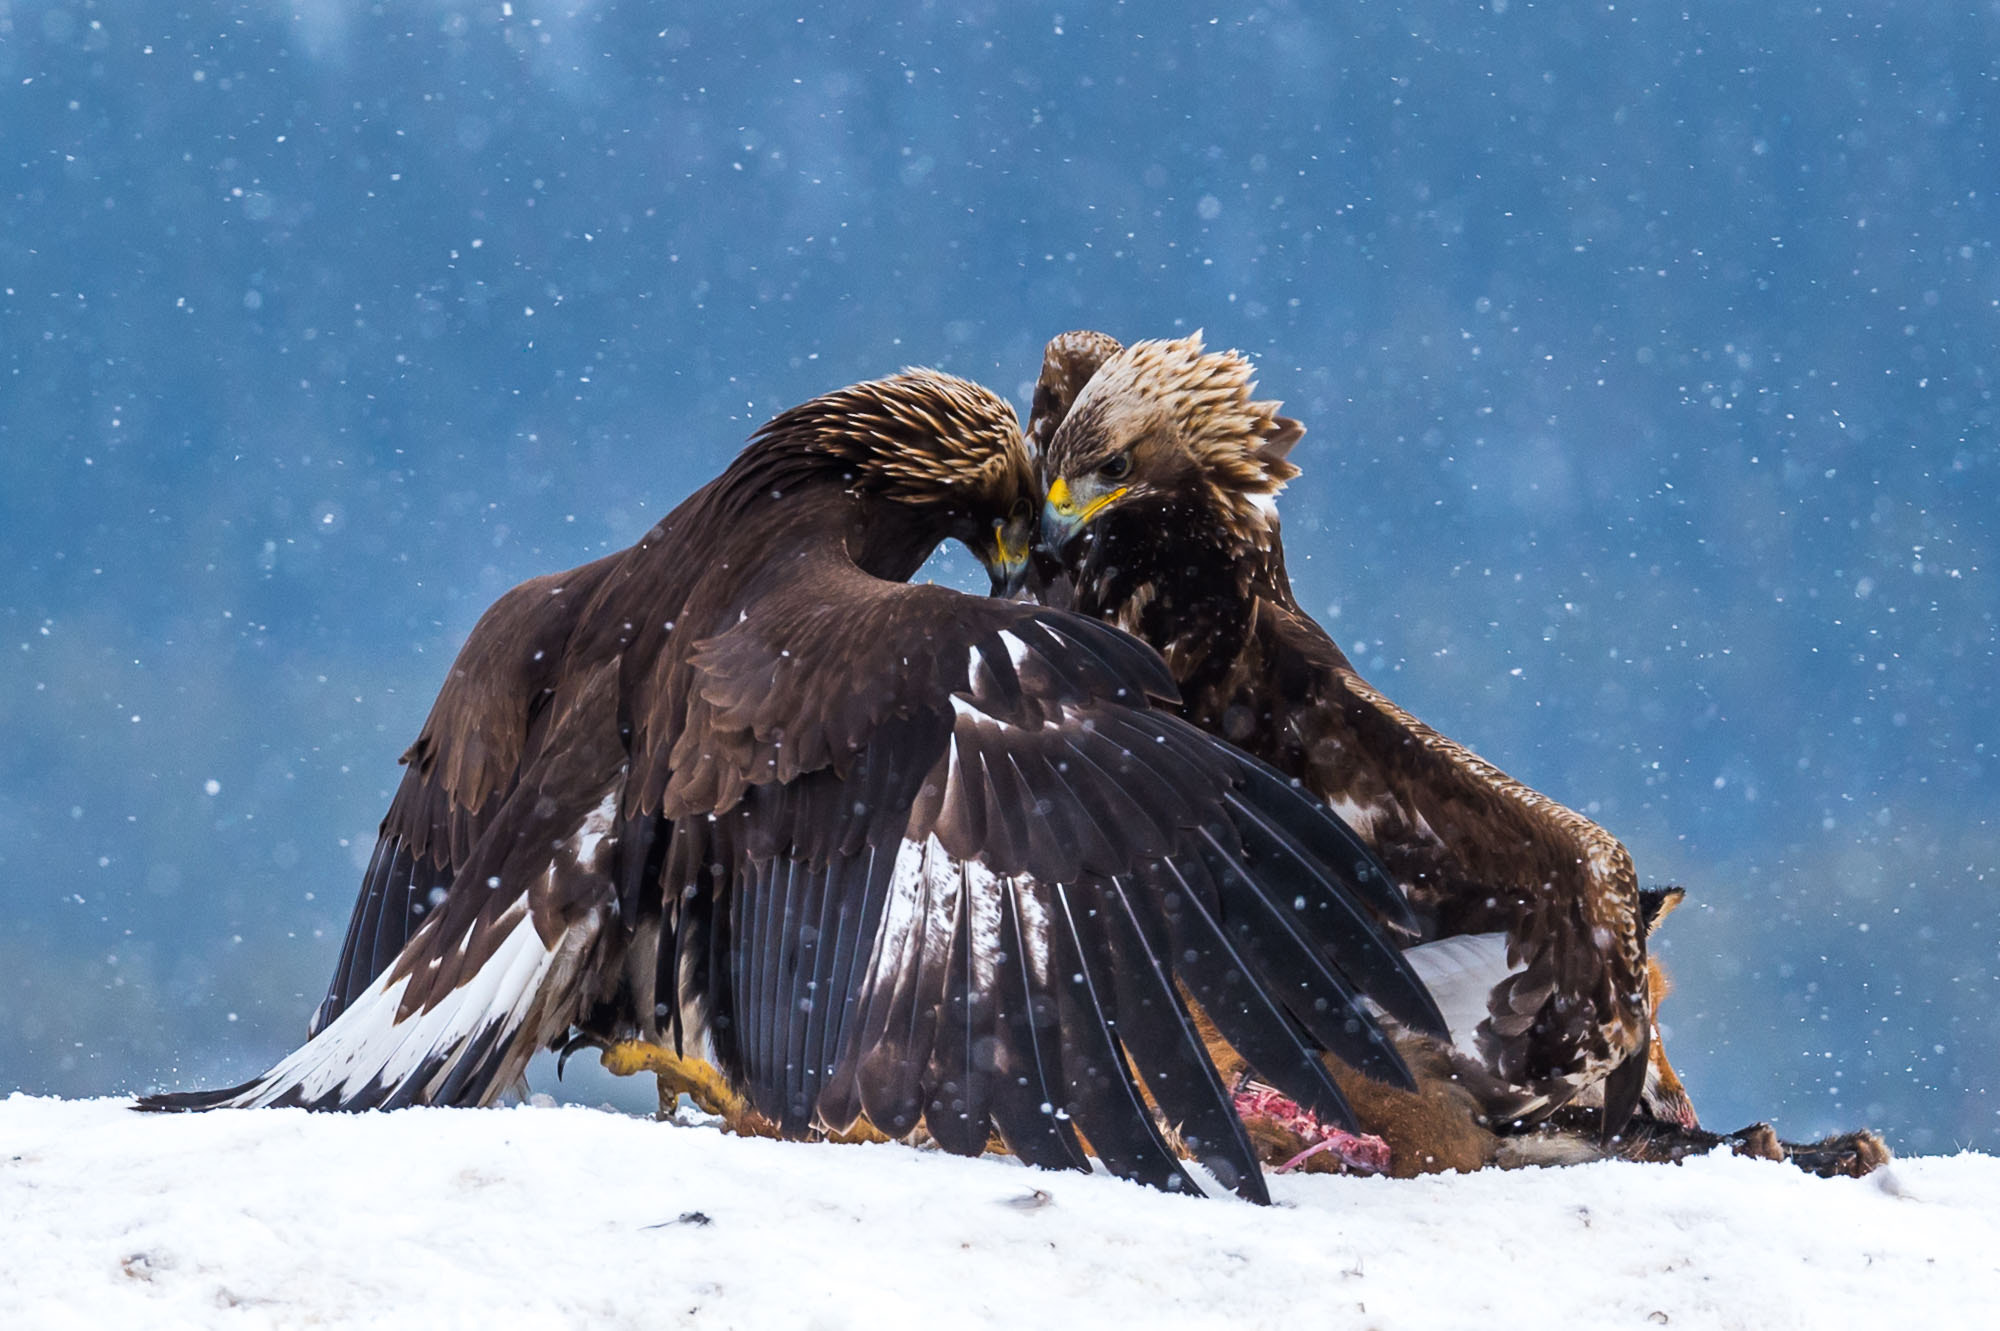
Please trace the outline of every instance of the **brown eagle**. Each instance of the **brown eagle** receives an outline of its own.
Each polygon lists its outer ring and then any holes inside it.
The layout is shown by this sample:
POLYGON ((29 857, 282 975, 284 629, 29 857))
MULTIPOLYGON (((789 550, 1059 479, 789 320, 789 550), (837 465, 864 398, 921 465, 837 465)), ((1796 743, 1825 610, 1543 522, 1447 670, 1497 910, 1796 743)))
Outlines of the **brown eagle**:
POLYGON ((1175 680, 1152 649, 1091 617, 905 582, 943 540, 968 544, 1002 586, 1020 576, 1040 491, 1013 410, 985 389, 932 371, 912 371, 828 394, 771 420, 732 464, 625 551, 507 592, 474 627, 406 761, 330 987, 306 1044, 263 1075, 231 1090, 148 1096, 148 1109, 281 1105, 336 1109, 491 1102, 540 1049, 579 1039, 664 1041, 707 1062, 784 1135, 842 1131, 862 1120, 896 1137, 921 1129, 949 1151, 979 1153, 993 1133, 1030 1164, 1085 1168, 1085 1142, 1115 1173, 1167 1188, 1191 1188, 1177 1145, 1244 1197, 1266 1198, 1257 1158, 1199 1034, 1191 1004, 1268 1080, 1335 1121, 1351 1121, 1319 1051, 1403 1085, 1410 1079, 1372 1013, 1442 1032, 1442 1018, 1383 930, 1414 922, 1367 846, 1274 771, 1180 718, 1175 680))
MULTIPOLYGON (((1421 943, 1410 956, 1437 996, 1455 1038, 1443 1079, 1463 1081, 1479 1113, 1499 1125, 1534 1120, 1565 1104, 1602 1097, 1608 1132, 1623 1124, 1647 1084, 1651 1028, 1642 898, 1627 849, 1599 825, 1520 783, 1400 708, 1362 677, 1331 637, 1296 604, 1285 568, 1274 497, 1298 469, 1286 458, 1304 428, 1252 394, 1252 365, 1237 353, 1205 353, 1199 336, 1124 347, 1104 334, 1077 331, 1049 344, 1031 422, 1047 493, 1040 548, 1059 558, 1072 580, 1075 609, 1138 635, 1163 654, 1181 690, 1180 714, 1278 768, 1340 815, 1380 856, 1421 922, 1421 943)), ((1679 1085, 1662 1085, 1660 1059, 1652 1078, 1662 1104, 1672 1104, 1679 1085)))
MULTIPOLYGON (((1105 334, 1079 330, 1049 343, 1029 425, 1051 493, 1041 563, 1052 601, 1078 597, 1047 547, 1057 544, 1078 576, 1082 610, 1116 619, 1165 651, 1183 687, 1187 716, 1242 742, 1358 821, 1425 915, 1427 936, 1406 954, 1444 1009, 1462 1049, 1419 1038, 1404 1043, 1419 1085, 1414 1093, 1333 1068, 1365 1132, 1387 1139, 1390 1173, 1573 1162, 1610 1156, 1659 1161, 1717 1149, 1790 1162, 1819 1175, 1864 1175, 1890 1159, 1881 1137, 1865 1130, 1800 1144, 1781 1140, 1762 1122, 1726 1135, 1705 1131, 1659 1040, 1658 1010, 1670 987, 1663 969, 1643 951, 1643 999, 1624 986, 1635 931, 1641 944, 1685 896, 1680 888, 1627 890, 1634 880, 1626 851, 1604 830, 1527 789, 1409 716, 1367 685, 1290 596, 1272 498, 1294 471, 1284 456, 1304 429, 1251 397, 1250 367, 1239 355, 1204 356, 1198 339, 1129 352, 1105 334), (1646 1058, 1627 1055, 1624 1084, 1592 1078, 1630 1043, 1634 1020, 1646 1058), (1593 1141, 1618 1121, 1642 1069, 1637 1113, 1613 1142, 1593 1141), (1588 1024, 1606 1017, 1615 1025, 1610 1058, 1597 1053, 1588 1024), (1519 1134, 1522 1115, 1540 1119, 1537 1132, 1519 1134)), ((1266 1110, 1272 1097, 1253 1093, 1238 1097, 1264 1159, 1314 1169, 1371 1163, 1313 1152, 1326 1143, 1320 1126, 1266 1110)), ((1210 1038, 1219 1066, 1238 1077, 1242 1065, 1222 1039, 1210 1038)))

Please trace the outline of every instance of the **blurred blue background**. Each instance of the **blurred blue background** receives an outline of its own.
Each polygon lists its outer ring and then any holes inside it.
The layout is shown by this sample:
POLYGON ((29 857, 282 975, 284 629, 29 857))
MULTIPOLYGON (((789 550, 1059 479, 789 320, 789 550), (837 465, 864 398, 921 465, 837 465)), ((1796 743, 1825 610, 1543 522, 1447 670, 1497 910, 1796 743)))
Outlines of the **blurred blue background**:
MULTIPOLYGON (((1382 4, 1216 7, 884 4, 801 9, 300 0, 238 5, 10 4, 0 16, 0 1088, 79 1095, 241 1079, 296 1043, 323 987, 402 751, 478 612, 511 583, 619 548, 723 464, 762 418, 822 390, 919 362, 984 380, 1024 406, 1046 337, 1082 325, 1132 339, 1194 330, 1258 357, 1263 389, 1310 425, 1283 512, 1300 596, 1392 697, 1627 839, 1646 877, 1693 893, 1659 940, 1676 980, 1667 1043, 1711 1126, 1771 1116, 1789 1136, 1875 1123, 1903 1150, 2000 1149, 1995 583, 2000 11, 1991 6, 1382 4)), ((938 575, 980 585, 958 555, 938 575)))

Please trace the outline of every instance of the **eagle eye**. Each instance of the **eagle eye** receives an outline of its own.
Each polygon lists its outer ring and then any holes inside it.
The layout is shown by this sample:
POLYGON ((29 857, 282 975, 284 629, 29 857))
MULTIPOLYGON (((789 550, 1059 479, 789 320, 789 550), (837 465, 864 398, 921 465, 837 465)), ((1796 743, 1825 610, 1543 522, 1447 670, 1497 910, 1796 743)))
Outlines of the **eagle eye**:
POLYGON ((1098 468, 1098 474, 1106 479, 1115 481, 1124 478, 1132 468, 1130 455, 1122 453, 1111 457, 1098 468))

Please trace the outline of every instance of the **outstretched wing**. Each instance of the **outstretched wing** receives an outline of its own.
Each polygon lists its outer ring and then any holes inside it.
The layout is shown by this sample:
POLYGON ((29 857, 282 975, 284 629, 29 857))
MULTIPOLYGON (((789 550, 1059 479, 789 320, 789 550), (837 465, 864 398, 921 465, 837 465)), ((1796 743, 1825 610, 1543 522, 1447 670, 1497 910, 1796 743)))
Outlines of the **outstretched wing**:
POLYGON ((1328 1048, 1378 1075, 1405 1082, 1408 1075, 1365 1009, 1363 994, 1418 1028, 1442 1029, 1434 1006, 1372 919, 1407 919, 1402 902, 1354 834, 1269 769, 1149 703, 1176 691, 1158 656, 1116 629, 1060 612, 878 581, 829 566, 760 602, 760 612, 704 642, 666 693, 685 708, 659 735, 646 784, 674 825, 666 868, 682 1026, 782 1129, 845 1128, 861 1115, 894 1135, 922 1127, 946 1149, 976 1154, 994 1132, 1031 1164, 1080 1166, 1080 1134, 1114 1172, 1165 1187, 1192 1187, 1160 1124, 1243 1196, 1265 1197, 1258 1163, 1194 1027, 1197 1005, 1266 1079, 1335 1121, 1349 1116, 1314 1051, 1328 1048))
POLYGON ((509 591, 485 612, 459 653, 420 734, 401 759, 407 768, 380 828, 328 991, 309 1024, 309 1034, 319 1033, 372 985, 449 893, 495 813, 519 783, 524 757, 537 751, 567 645, 583 609, 616 561, 614 556, 565 573, 536 578, 509 591))
POLYGON ((274 1105, 350 1111, 418 1104, 487 1104, 516 1081, 535 1051, 564 1036, 622 975, 616 954, 628 937, 616 918, 622 844, 619 800, 626 776, 626 756, 618 721, 618 657, 565 679, 546 708, 545 734, 509 793, 496 797, 484 831, 465 852, 459 881, 401 949, 307 1043, 259 1078, 225 1090, 144 1097, 141 1109, 184 1110, 274 1105))
POLYGON ((1483 1063, 1510 1084, 1538 1090, 1553 1104, 1631 1060, 1643 1064, 1647 1030, 1645 945, 1636 872, 1624 845, 1594 822, 1529 788, 1421 722, 1371 686, 1322 632, 1294 612, 1265 603, 1292 648, 1310 658, 1316 698, 1293 721, 1316 783, 1332 806, 1364 832, 1440 937, 1504 930, 1508 949, 1475 1036, 1483 1063))

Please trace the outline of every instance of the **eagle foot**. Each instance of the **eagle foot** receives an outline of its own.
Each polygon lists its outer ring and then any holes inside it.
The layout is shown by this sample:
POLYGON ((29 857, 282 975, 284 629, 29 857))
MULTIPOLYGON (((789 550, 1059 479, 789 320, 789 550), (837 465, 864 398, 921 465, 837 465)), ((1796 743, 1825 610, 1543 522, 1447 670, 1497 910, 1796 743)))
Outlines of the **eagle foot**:
POLYGON ((1757 1123, 1729 1135, 1733 1153, 1741 1156, 1787 1162, 1818 1177, 1863 1177, 1889 1163, 1893 1154, 1879 1135, 1867 1129, 1831 1136, 1809 1143, 1795 1143, 1782 1140, 1768 1124, 1757 1123))
POLYGON ((603 1049, 600 1059, 603 1067, 616 1076, 631 1076, 650 1071, 658 1078, 661 1116, 670 1117, 681 1093, 685 1093, 700 1111, 722 1119, 726 1130, 744 1136, 776 1136, 775 1129, 724 1081, 720 1073, 706 1061, 684 1057, 661 1045, 641 1040, 624 1040, 603 1049))
POLYGON ((1607 1155, 1643 1163, 1676 1163, 1688 1157, 1726 1151, 1739 1157, 1787 1163, 1819 1177, 1864 1177, 1891 1162, 1893 1155, 1878 1133, 1863 1129, 1806 1143, 1784 1141, 1768 1123, 1758 1122, 1733 1132, 1715 1133, 1690 1125, 1649 1121, 1642 1116, 1606 1151, 1560 1159, 1560 1146, 1582 1140, 1576 1122, 1560 1110, 1541 1131, 1508 1140, 1513 1163, 1531 1164, 1575 1163, 1607 1155))

